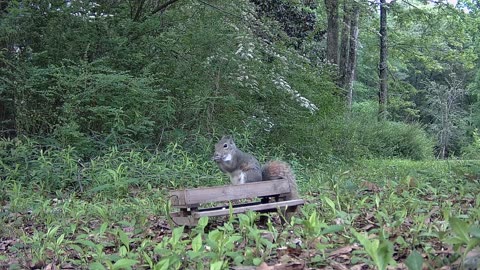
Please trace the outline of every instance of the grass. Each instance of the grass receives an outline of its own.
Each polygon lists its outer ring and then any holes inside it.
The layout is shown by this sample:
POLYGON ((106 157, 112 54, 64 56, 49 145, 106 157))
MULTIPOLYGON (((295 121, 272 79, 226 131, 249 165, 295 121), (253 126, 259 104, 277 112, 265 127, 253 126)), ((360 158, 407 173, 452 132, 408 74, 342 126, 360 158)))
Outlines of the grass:
POLYGON ((308 202, 289 224, 281 224, 275 214, 265 225, 258 222, 259 214, 251 212, 233 217, 203 219, 197 227, 189 229, 172 225, 167 219, 168 205, 167 190, 185 187, 226 184, 228 180, 204 157, 193 156, 172 145, 166 152, 153 154, 143 151, 122 151, 114 149, 104 155, 83 163, 75 161, 73 150, 17 153, 1 164, 1 187, 5 192, 0 196, 2 207, 0 216, 0 268, 13 269, 37 268, 104 269, 225 269, 238 265, 269 265, 280 264, 286 267, 306 267, 320 269, 330 267, 392 269, 435 269, 448 265, 472 264, 471 250, 480 245, 480 161, 449 160, 445 161, 371 160, 347 164, 302 166, 300 161, 293 162, 302 196, 308 202))

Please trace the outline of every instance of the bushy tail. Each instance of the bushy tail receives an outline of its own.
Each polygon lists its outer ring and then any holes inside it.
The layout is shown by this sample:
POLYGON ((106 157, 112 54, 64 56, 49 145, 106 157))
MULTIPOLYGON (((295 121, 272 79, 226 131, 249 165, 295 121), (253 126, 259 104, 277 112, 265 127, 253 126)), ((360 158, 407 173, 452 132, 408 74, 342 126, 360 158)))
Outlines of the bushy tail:
POLYGON ((286 163, 282 161, 271 161, 267 163, 262 167, 262 178, 264 181, 268 180, 272 180, 285 179, 289 181, 291 193, 286 196, 286 200, 298 199, 299 198, 297 185, 296 181, 295 176, 290 166, 286 163))

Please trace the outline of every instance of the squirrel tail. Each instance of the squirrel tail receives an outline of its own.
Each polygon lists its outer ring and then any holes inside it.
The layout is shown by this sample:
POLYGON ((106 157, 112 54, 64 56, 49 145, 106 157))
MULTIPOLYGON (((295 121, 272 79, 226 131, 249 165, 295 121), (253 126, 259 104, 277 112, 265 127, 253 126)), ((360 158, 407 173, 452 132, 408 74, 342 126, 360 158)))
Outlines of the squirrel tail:
POLYGON ((290 166, 286 163, 282 161, 271 161, 267 163, 262 167, 262 177, 264 181, 268 180, 285 179, 289 181, 291 193, 286 196, 287 200, 297 199, 299 198, 297 185, 296 181, 295 176, 290 166))

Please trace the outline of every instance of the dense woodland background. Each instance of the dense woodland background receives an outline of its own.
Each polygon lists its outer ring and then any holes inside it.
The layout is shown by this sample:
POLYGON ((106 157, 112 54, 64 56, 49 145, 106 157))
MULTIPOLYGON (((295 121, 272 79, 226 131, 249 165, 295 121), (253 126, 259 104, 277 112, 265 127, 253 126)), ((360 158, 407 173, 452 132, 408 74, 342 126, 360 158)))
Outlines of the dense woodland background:
POLYGON ((479 58, 480 6, 477 1, 462 0, 454 5, 445 1, 362 1, 160 1, 139 0, 129 1, 2 1, 0 22, 0 111, 1 135, 5 140, 30 138, 44 147, 63 149, 71 146, 81 159, 89 159, 110 146, 162 149, 173 143, 197 153, 206 154, 215 140, 223 134, 232 133, 244 141, 243 145, 261 152, 265 149, 277 149, 301 157, 327 160, 381 157, 398 157, 415 159, 456 157, 478 158, 480 114, 479 93, 479 58), (380 31, 386 32, 385 57, 380 59, 380 31), (384 7, 386 27, 381 31, 380 7, 384 7))
POLYGON ((109 0, 87 1, 76 0, 28 1, 0 0, 0 225, 0 269, 230 269, 235 266, 260 266, 264 269, 315 269, 478 269, 480 265, 480 4, 478 0, 241 0, 109 0), (282 223, 275 213, 261 226, 258 212, 201 221, 197 227, 188 230, 171 222, 168 190, 228 184, 228 180, 211 160, 214 144, 223 134, 233 134, 238 146, 264 162, 275 157, 287 161, 293 167, 302 199, 307 203, 289 223, 282 223))

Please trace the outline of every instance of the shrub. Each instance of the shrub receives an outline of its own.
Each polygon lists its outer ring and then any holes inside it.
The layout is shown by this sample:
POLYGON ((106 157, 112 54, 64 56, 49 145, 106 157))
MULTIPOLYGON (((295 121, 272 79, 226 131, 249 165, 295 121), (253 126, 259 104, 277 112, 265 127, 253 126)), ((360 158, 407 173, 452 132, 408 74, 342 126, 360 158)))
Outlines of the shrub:
POLYGON ((465 159, 480 159, 480 136, 478 133, 478 129, 475 129, 472 134, 473 140, 470 144, 462 148, 462 158, 465 159))
POLYGON ((336 137, 332 138, 334 149, 334 153, 340 157, 353 159, 360 158, 404 158, 417 160, 431 158, 433 154, 433 141, 423 129, 417 124, 409 124, 400 122, 384 121, 380 122, 376 120, 376 105, 372 102, 364 102, 355 105, 353 109, 351 117, 347 120, 343 120, 343 117, 332 122, 331 126, 336 130, 330 133, 336 137))

